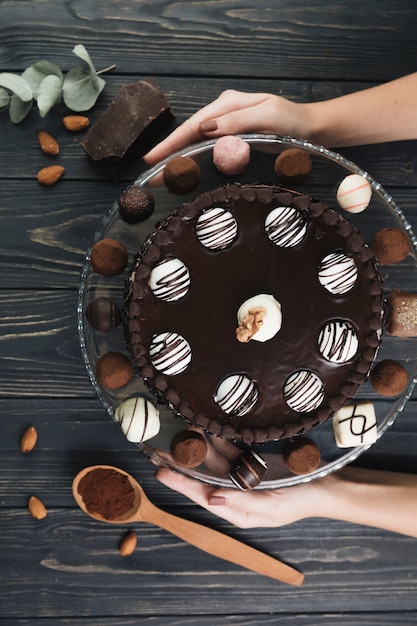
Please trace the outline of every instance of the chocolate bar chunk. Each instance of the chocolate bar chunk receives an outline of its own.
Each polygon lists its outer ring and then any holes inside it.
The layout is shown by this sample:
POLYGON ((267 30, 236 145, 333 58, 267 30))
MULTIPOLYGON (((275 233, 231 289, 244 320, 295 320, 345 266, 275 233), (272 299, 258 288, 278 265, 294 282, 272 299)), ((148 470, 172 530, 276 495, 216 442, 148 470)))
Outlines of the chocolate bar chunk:
POLYGON ((148 78, 125 86, 120 90, 103 114, 87 133, 81 145, 89 156, 102 167, 105 174, 115 181, 119 180, 136 159, 144 155, 169 127, 173 120, 174 116, 166 99, 158 85, 152 78, 148 78))
POLYGON ((417 337, 417 294, 397 290, 393 290, 388 296, 388 310, 386 328, 391 335, 399 337, 417 337))

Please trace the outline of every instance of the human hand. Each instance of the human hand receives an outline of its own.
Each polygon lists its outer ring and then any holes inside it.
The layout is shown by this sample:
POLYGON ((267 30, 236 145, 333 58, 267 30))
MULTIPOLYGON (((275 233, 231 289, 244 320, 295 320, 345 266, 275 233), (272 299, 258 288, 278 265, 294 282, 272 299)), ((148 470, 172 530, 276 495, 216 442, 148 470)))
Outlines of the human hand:
POLYGON ((317 510, 320 506, 321 490, 318 481, 301 484, 291 487, 272 490, 257 490, 244 492, 239 490, 214 487, 165 468, 159 468, 155 477, 164 485, 184 495, 202 507, 240 528, 273 527, 283 526, 305 518, 315 516, 317 510))
POLYGON ((165 139, 144 156, 144 160, 148 165, 152 165, 186 146, 207 138, 214 138, 219 136, 253 132, 285 135, 307 139, 310 120, 306 105, 292 102, 282 97, 266 93, 250 93, 231 90, 226 90, 215 100, 197 112, 176 129, 165 139))

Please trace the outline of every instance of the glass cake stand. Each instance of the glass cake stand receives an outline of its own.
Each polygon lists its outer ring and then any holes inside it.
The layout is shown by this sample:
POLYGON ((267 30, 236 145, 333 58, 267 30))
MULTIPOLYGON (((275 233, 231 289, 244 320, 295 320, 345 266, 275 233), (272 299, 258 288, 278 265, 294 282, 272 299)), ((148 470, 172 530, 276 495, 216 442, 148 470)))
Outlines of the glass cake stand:
MULTIPOLYGON (((308 152, 312 160, 312 173, 303 185, 297 185, 294 189, 318 198, 337 210, 336 189, 345 176, 355 173, 365 177, 372 186, 372 197, 368 208, 361 213, 347 215, 347 219, 359 228, 368 244, 377 230, 386 227, 396 228, 406 233, 410 241, 410 253, 404 261, 395 266, 380 266, 385 295, 394 289, 412 291, 417 283, 417 241, 407 220, 390 195, 366 172, 339 154, 320 146, 286 137, 250 134, 240 136, 251 145, 251 162, 243 174, 232 178, 219 174, 212 161, 212 151, 216 140, 208 140, 181 150, 177 155, 193 157, 200 165, 202 176, 201 184, 192 194, 181 196, 173 195, 162 183, 162 173, 168 158, 140 175, 134 184, 149 188, 155 199, 155 211, 151 218, 135 225, 128 224, 119 217, 117 199, 98 227, 83 266, 78 298, 78 329, 82 352, 89 377, 99 399, 111 417, 115 420, 115 410, 125 398, 135 395, 143 395, 156 402, 137 374, 122 390, 110 391, 100 386, 95 378, 95 363, 98 357, 110 351, 121 352, 129 356, 122 325, 107 333, 95 331, 86 319, 86 310, 89 303, 100 296, 109 296, 123 309, 125 286, 135 255, 156 224, 185 201, 203 192, 231 182, 277 184, 273 169, 274 159, 284 149, 298 147, 308 152), (90 256, 92 245, 103 237, 110 237, 123 242, 129 253, 129 263, 123 275, 112 278, 100 276, 91 269, 90 256)), ((292 475, 283 463, 282 456, 283 442, 279 441, 252 446, 266 460, 268 467, 266 478, 257 488, 261 489, 288 486, 311 480, 326 475, 350 463, 371 446, 367 445, 345 449, 336 446, 331 419, 307 434, 319 446, 322 462, 318 469, 306 475, 292 475)), ((417 340, 394 337, 384 333, 377 360, 389 358, 399 361, 407 369, 409 384, 402 394, 391 399, 379 396, 368 381, 360 385, 353 402, 370 400, 374 405, 377 418, 377 439, 392 425, 411 395, 417 378, 417 340)), ((225 468, 226 460, 220 464, 207 461, 196 469, 187 469, 175 464, 169 452, 171 439, 175 433, 186 428, 186 423, 165 406, 160 408, 161 429, 159 435, 137 446, 156 464, 170 467, 197 479, 221 487, 234 487, 225 468)), ((210 447, 219 448, 218 438, 207 435, 210 447)))

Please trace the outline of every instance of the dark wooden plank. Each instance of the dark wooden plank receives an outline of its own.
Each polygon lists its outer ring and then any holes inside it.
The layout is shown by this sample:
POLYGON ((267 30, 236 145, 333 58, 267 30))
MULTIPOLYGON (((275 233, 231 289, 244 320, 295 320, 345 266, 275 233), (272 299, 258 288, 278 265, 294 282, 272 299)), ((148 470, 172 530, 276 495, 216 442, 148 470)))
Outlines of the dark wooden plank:
POLYGON ((59 4, 52 0, 39 0, 28 3, 15 0, 0 5, 0 22, 7 36, 6 45, 1 48, 0 66, 20 70, 41 58, 48 58, 63 67, 72 67, 70 52, 74 43, 82 42, 87 45, 98 67, 116 63, 120 72, 163 73, 174 75, 255 76, 306 78, 317 76, 355 80, 385 80, 415 70, 417 8, 414 2, 393 3, 386 0, 370 0, 365 4, 358 0, 328 5, 325 9, 319 0, 313 2, 262 0, 262 11, 252 3, 223 0, 208 2, 153 0, 134 4, 134 9, 124 0, 105 3, 98 0, 71 1, 59 4))

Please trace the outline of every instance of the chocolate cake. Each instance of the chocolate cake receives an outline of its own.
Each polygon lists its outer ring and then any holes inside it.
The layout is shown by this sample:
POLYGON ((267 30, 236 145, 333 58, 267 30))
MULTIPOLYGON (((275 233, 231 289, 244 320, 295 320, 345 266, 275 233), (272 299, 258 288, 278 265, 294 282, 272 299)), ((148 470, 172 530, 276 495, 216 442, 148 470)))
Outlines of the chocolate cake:
POLYGON ((382 327, 382 287, 370 249, 359 232, 338 213, 321 202, 306 195, 273 186, 232 184, 202 194, 193 201, 185 202, 159 225, 140 251, 130 277, 127 296, 127 334, 134 363, 140 375, 153 392, 188 422, 209 432, 249 444, 297 436, 325 421, 351 397, 368 375, 379 346, 382 327), (239 337, 242 326, 244 338, 239 337))

